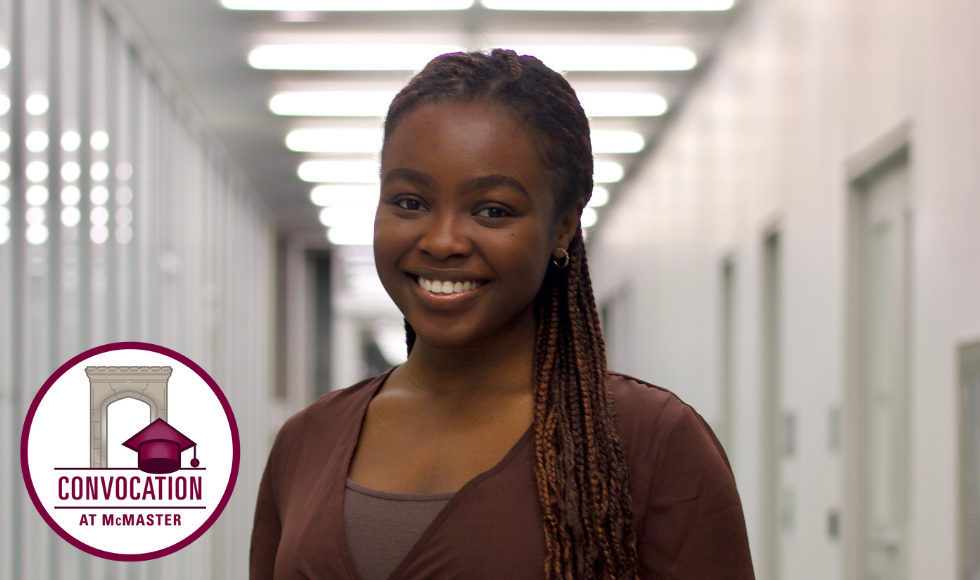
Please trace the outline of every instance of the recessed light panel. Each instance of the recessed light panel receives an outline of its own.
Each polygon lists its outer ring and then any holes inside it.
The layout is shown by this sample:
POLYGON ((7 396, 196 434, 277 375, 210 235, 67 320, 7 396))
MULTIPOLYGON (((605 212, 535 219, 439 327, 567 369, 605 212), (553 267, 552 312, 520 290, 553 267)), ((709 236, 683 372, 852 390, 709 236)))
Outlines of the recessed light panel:
POLYGON ((578 97, 588 117, 627 117, 658 116, 664 114, 667 109, 667 102, 663 97, 655 93, 635 92, 579 92, 578 97))
POLYGON ((302 181, 324 183, 379 183, 379 163, 375 161, 343 160, 316 160, 303 162, 298 169, 298 175, 302 181))
POLYGON ((595 183, 612 183, 620 181, 624 174, 624 169, 620 163, 609 161, 597 161, 594 165, 594 171, 593 178, 595 183))
POLYGON ((606 188, 599 186, 595 186, 593 190, 592 195, 588 203, 588 207, 601 207, 607 204, 609 200, 609 193, 606 188))
POLYGON ((562 71, 608 71, 613 72, 680 71, 693 69, 697 63, 697 58, 694 52, 687 48, 675 46, 597 45, 526 45, 512 47, 518 54, 535 56, 551 68, 562 71))
POLYGON ((384 117, 397 92, 393 91, 324 91, 322 92, 283 92, 272 97, 268 106, 272 112, 279 115, 300 116, 366 117, 384 117))
POLYGON ((352 226, 347 225, 331 227, 327 229, 327 238, 333 245, 362 245, 369 246, 373 244, 374 229, 372 224, 369 226, 356 225, 352 226))
POLYGON ((329 207, 324 207, 320 212, 319 218, 321 223, 325 226, 329 227, 342 226, 352 226, 357 225, 363 227, 373 227, 374 224, 376 209, 371 207, 345 206, 333 206, 329 207))
POLYGON ((498 10, 551 11, 573 11, 592 12, 625 11, 643 12, 648 11, 721 11, 730 9, 734 5, 734 0, 482 0, 482 4, 487 8, 498 10))
POLYGON ((469 8, 474 4, 474 0, 316 0, 221 0, 222 6, 228 9, 241 10, 296 11, 300 12, 311 11, 415 11, 438 10, 461 10, 469 8))
POLYGON ((383 137, 382 129, 302 129, 290 132, 286 138, 286 145, 290 150, 300 152, 343 153, 378 153, 381 148, 383 137))
MULTIPOLYGON (((256 69, 283 70, 406 71, 420 70, 433 58, 442 54, 464 51, 464 47, 456 45, 408 44, 365 44, 327 44, 265 45, 255 48, 248 56, 248 63, 256 69)), ((698 57, 688 48, 676 46, 610 45, 524 45, 511 47, 518 53, 535 56, 553 69, 564 71, 612 71, 616 72, 677 71, 694 69, 698 57)))
POLYGON ((587 207, 583 209, 580 220, 581 226, 584 228, 592 227, 597 223, 598 219, 598 213, 593 207, 587 207))
POLYGON ((248 61, 251 66, 257 69, 284 70, 391 71, 411 71, 420 70, 433 58, 442 54, 463 51, 464 47, 453 45, 416 44, 366 44, 272 45, 265 45, 257 47, 249 54, 248 61))
POLYGON ((598 154, 605 153, 609 154, 618 153, 636 153, 643 149, 645 142, 643 136, 638 133, 631 131, 592 131, 591 136, 592 148, 593 152, 598 154))
POLYGON ((311 202, 318 206, 329 207, 377 207, 380 194, 378 185, 320 185, 313 188, 310 195, 311 202))
MULTIPOLYGON (((273 96, 269 103, 270 110, 275 114, 288 116, 365 117, 384 117, 397 92, 393 91, 344 91, 283 92, 273 96)), ((660 94, 645 92, 579 92, 578 97, 588 117, 631 117, 658 116, 664 114, 668 108, 667 101, 660 94)))

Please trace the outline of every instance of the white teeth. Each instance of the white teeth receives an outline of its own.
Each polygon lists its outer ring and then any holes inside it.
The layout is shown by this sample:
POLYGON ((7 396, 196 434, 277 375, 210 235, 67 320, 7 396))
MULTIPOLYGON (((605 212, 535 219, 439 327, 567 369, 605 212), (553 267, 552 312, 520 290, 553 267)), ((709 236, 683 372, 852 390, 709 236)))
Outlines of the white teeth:
POLYGON ((479 287, 482 283, 478 281, 468 281, 462 282, 458 281, 454 282, 450 281, 435 281, 418 276, 418 284, 426 290, 435 293, 448 294, 462 292, 470 290, 474 290, 479 287))

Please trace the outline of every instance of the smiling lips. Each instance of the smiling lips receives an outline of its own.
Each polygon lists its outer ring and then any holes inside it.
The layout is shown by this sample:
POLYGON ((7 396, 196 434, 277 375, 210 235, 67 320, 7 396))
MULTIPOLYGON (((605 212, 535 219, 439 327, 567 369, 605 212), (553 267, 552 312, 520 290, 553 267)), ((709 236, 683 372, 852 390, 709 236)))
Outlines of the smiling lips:
POLYGON ((474 290, 483 285, 483 281, 476 280, 460 281, 447 281, 433 280, 419 276, 416 280, 419 286, 428 291, 437 294, 452 294, 474 290))

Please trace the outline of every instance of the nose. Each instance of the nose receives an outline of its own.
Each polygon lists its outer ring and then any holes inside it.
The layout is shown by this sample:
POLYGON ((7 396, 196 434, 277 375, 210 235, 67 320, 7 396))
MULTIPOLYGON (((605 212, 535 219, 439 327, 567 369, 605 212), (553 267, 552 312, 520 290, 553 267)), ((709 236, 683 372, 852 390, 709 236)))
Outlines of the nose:
POLYGON ((421 239, 418 243, 418 248, 424 253, 429 255, 436 260, 443 261, 455 257, 465 257, 469 255, 472 249, 471 242, 465 234, 465 219, 453 212, 447 211, 437 211, 430 217, 425 231, 421 239))

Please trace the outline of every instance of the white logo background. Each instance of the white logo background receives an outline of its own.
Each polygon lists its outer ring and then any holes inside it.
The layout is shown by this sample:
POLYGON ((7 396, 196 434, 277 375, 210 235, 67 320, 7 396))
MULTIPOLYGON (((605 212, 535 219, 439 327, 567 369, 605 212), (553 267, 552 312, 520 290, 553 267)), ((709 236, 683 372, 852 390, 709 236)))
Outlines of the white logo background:
MULTIPOLYGON (((31 478, 38 497, 52 519, 63 529, 79 541, 97 549, 118 554, 145 554, 168 548, 188 537, 200 528, 217 508, 231 477, 234 452, 230 425, 220 401, 208 384, 191 369, 179 361, 163 354, 140 350, 116 350, 95 355, 75 365, 53 383, 36 410, 28 440, 28 461, 31 478), (168 423, 197 444, 197 457, 203 470, 188 470, 194 449, 186 449, 181 456, 181 470, 164 476, 202 476, 202 500, 117 500, 114 487, 112 500, 100 499, 96 501, 59 499, 59 477, 94 476, 140 478, 139 490, 148 477, 157 477, 135 469, 89 469, 90 383, 85 371, 86 366, 170 366, 174 370, 168 382, 168 423), (180 514, 181 526, 103 526, 103 514, 121 517, 125 514, 180 514), (80 525, 82 514, 96 514, 95 525, 80 525), (97 505, 110 506, 139 506, 145 509, 100 509, 97 505), (164 509, 180 505, 204 505, 207 509, 164 509), (92 505, 91 509, 54 509, 69 505, 74 507, 92 505), (54 468, 79 468, 67 471, 54 468)), ((137 455, 134 451, 120 445, 109 449, 110 456, 137 455)), ((124 464, 136 465, 134 459, 124 464)), ((125 434, 124 440, 133 434, 125 434)))

